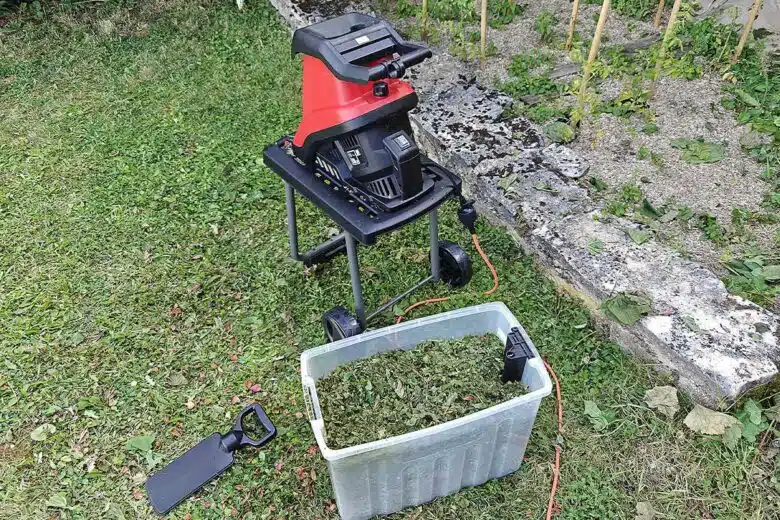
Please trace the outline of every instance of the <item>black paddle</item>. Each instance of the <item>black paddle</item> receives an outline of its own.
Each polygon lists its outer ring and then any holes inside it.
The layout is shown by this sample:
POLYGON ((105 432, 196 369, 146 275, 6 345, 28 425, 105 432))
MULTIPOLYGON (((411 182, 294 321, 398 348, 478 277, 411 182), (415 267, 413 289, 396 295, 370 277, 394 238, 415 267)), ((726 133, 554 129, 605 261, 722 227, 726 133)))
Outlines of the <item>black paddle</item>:
POLYGON ((157 513, 164 514, 197 491, 207 483, 227 470, 234 462, 234 451, 248 446, 261 447, 273 440, 277 430, 260 405, 254 404, 244 409, 238 416, 233 429, 223 435, 215 433, 206 438, 158 472, 150 476, 146 483, 146 489, 152 506, 157 513), (266 433, 259 439, 252 438, 244 432, 243 421, 253 411, 266 433))

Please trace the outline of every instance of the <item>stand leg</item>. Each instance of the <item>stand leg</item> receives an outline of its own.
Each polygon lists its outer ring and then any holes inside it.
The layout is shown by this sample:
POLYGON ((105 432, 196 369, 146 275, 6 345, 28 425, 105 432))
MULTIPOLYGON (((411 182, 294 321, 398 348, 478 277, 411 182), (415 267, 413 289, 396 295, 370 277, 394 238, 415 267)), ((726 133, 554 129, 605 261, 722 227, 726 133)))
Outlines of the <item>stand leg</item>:
POLYGON ((295 195, 293 187, 289 183, 285 183, 286 206, 287 212, 288 235, 289 239, 290 253, 292 258, 297 261, 301 260, 299 253, 298 246, 297 225, 296 216, 295 195))
POLYGON ((438 217, 437 210, 432 210, 429 215, 430 223, 430 253, 431 273, 431 277, 434 282, 438 282, 440 279, 440 261, 438 241, 438 217))
POLYGON ((359 262, 357 252, 357 246, 354 238, 350 233, 344 232, 345 237, 348 260, 350 270, 350 274, 357 319, 363 329, 366 327, 366 316, 359 271, 359 262))

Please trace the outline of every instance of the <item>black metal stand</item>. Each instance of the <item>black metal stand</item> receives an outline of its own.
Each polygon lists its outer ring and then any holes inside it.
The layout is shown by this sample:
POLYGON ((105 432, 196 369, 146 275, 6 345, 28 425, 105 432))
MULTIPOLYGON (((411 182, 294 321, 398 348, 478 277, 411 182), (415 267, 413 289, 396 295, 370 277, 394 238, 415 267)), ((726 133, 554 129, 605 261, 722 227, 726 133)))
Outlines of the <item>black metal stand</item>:
POLYGON ((335 256, 342 253, 347 254, 355 307, 355 318, 343 307, 337 306, 322 314, 327 338, 331 341, 358 334, 376 317, 426 284, 441 280, 455 287, 463 286, 471 277, 471 262, 464 250, 456 244, 438 239, 438 208, 446 201, 458 197, 461 192, 462 180, 457 176, 420 153, 420 164, 425 181, 430 187, 413 200, 409 200, 390 211, 370 204, 357 192, 324 177, 295 157, 292 150, 292 137, 284 137, 264 150, 264 163, 285 182, 287 217, 291 257, 307 266, 328 262, 335 256), (414 221, 426 215, 430 218, 431 274, 371 312, 366 311, 362 290, 357 244, 373 245, 379 235, 390 232, 414 221), (343 232, 305 252, 300 252, 298 246, 298 231, 296 219, 296 193, 308 200, 327 215, 343 232))
POLYGON ((365 329, 370 321, 400 301, 412 294, 425 284, 439 281, 441 277, 440 272, 440 266, 438 228, 438 213, 436 209, 429 211, 430 233, 430 275, 367 315, 362 290, 359 261, 357 249, 357 240, 349 233, 345 231, 305 252, 300 254, 298 247, 298 235, 295 196, 295 191, 292 185, 285 182, 288 229, 291 257, 308 265, 327 261, 339 253, 346 252, 348 261, 356 315, 361 328, 365 329))

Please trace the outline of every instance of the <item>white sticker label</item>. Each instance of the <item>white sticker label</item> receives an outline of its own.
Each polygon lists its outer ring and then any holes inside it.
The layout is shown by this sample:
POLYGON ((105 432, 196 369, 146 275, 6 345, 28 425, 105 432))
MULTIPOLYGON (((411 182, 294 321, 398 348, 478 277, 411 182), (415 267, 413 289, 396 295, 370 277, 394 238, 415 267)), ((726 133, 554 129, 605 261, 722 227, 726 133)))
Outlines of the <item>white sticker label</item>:
POLYGON ((347 155, 350 161, 353 166, 359 166, 361 163, 361 154, 360 149, 353 149, 347 151, 347 155))
POLYGON ((356 43, 360 44, 361 45, 366 43, 370 41, 370 39, 369 37, 364 35, 365 36, 361 36, 355 39, 356 43))

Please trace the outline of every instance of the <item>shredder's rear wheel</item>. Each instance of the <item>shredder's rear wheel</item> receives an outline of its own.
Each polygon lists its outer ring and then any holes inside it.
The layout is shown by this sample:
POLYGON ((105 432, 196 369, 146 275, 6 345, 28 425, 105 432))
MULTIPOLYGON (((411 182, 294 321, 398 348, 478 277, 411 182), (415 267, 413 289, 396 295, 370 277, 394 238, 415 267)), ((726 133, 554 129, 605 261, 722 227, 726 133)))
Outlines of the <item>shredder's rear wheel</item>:
POLYGON ((446 240, 439 240, 439 252, 441 267, 441 280, 453 287, 461 287, 467 284, 472 278, 472 262, 470 258, 463 248, 457 244, 446 240))
POLYGON ((353 316, 342 306, 336 306, 323 314, 323 325, 327 341, 331 342, 360 334, 362 329, 357 319, 353 316))

